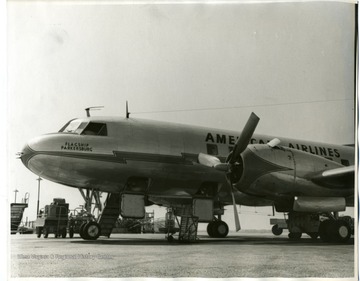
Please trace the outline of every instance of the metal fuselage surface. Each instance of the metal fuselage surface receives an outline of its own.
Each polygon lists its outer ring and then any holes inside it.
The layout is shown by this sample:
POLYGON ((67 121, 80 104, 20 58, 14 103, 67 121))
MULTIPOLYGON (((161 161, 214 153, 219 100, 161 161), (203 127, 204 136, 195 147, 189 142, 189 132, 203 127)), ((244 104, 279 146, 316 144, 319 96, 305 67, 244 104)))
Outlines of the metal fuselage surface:
MULTIPOLYGON (((128 180, 132 177, 150 179, 145 191, 146 196, 157 198, 191 197, 198 193, 202 186, 216 183, 218 200, 226 204, 230 203, 229 186, 223 172, 198 164, 198 153, 215 154, 223 163, 236 142, 238 132, 129 118, 90 117, 77 120, 87 122, 99 122, 107 125, 107 136, 61 132, 40 136, 29 141, 23 150, 21 159, 26 167, 36 174, 51 181, 72 187, 94 189, 106 192, 117 193, 124 191, 127 187, 128 180)), ((258 170, 246 173, 248 166, 244 168, 244 175, 237 187, 239 191, 235 193, 236 203, 246 205, 272 205, 272 201, 285 196, 335 196, 348 197, 353 195, 354 189, 327 188, 307 180, 307 175, 331 168, 341 167, 354 164, 354 147, 342 146, 281 138, 281 146, 285 147, 283 159, 289 159, 289 161, 278 159, 280 154, 277 152, 273 162, 278 161, 276 169, 266 159, 261 157, 262 153, 271 153, 271 150, 261 152, 263 145, 274 138, 267 136, 254 134, 245 153, 251 161, 247 165, 258 165, 258 170), (309 156, 314 160, 309 163, 309 156)), ((137 191, 135 186, 132 191, 137 191)))

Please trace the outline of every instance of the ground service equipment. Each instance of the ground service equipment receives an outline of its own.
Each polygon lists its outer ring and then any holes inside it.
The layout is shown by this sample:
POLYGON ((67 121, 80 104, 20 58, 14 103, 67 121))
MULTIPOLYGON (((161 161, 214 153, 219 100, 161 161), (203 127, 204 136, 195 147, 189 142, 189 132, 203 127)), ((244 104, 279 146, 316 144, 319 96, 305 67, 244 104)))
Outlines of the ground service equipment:
POLYGON ((68 217, 69 204, 65 202, 65 199, 59 198, 54 198, 51 204, 45 206, 44 211, 40 211, 40 213, 35 223, 37 237, 40 238, 42 233, 44 238, 47 238, 50 233, 54 234, 56 238, 60 236, 65 239, 67 233, 68 217))

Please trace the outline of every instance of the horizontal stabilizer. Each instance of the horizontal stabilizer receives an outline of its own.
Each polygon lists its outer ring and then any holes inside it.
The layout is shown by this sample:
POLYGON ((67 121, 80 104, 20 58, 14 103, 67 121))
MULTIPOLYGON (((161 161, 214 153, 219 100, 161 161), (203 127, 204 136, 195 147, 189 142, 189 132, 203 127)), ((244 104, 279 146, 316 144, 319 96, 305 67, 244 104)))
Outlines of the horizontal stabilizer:
POLYGON ((327 170, 320 173, 312 178, 312 181, 320 185, 330 188, 354 188, 355 166, 353 165, 351 166, 350 166, 338 168, 327 170))

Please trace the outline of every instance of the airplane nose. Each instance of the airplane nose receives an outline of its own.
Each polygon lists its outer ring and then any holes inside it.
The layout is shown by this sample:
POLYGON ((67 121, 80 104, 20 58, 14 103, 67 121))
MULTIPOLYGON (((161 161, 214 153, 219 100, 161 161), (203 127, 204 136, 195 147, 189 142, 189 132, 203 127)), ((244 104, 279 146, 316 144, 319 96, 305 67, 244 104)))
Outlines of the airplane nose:
POLYGON ((19 154, 18 152, 19 157, 24 165, 27 167, 28 167, 28 163, 31 158, 36 154, 34 150, 33 151, 27 143, 23 148, 19 154))
POLYGON ((25 144, 20 153, 18 153, 19 157, 23 163, 28 169, 29 167, 29 162, 33 157, 44 149, 44 147, 47 142, 47 137, 45 136, 39 136, 32 139, 31 139, 25 144))
MULTIPOLYGON (((25 167, 37 175, 41 175, 45 177, 51 175, 57 174, 61 161, 59 154, 60 149, 62 144, 66 142, 63 141, 64 136, 60 136, 56 134, 48 134, 42 135, 29 140, 22 149, 18 155, 25 167)), ((72 136, 66 136, 67 141, 72 136)))

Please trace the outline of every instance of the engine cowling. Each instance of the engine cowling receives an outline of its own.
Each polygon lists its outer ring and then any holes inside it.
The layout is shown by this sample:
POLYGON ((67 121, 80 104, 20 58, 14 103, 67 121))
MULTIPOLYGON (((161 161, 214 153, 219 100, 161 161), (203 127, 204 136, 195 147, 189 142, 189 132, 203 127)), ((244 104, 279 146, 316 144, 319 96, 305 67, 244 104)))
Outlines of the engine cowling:
MULTIPOLYGON (((299 196, 303 195, 314 196, 324 196, 324 192, 324 188, 310 180, 313 175, 328 169, 341 167, 341 165, 322 157, 297 150, 284 147, 272 147, 262 144, 256 144, 254 145, 249 145, 245 151, 241 155, 241 160, 233 167, 227 176, 231 178, 237 189, 246 193, 259 196, 299 196)), ((335 190, 330 190, 329 194, 325 196, 332 196, 335 190)))
POLYGON ((308 196, 304 197, 295 197, 294 203, 293 210, 299 212, 338 212, 345 211, 346 207, 346 202, 345 198, 341 197, 311 197, 308 196))

